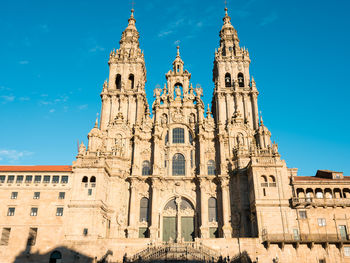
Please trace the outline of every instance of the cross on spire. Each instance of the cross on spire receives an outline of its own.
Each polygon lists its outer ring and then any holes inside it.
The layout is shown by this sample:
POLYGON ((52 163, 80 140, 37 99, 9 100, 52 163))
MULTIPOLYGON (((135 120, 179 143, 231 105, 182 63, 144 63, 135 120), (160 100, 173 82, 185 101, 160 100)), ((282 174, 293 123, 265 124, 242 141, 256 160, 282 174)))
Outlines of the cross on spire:
POLYGON ((131 4, 132 6, 132 10, 134 10, 135 1, 133 0, 132 0, 131 4))

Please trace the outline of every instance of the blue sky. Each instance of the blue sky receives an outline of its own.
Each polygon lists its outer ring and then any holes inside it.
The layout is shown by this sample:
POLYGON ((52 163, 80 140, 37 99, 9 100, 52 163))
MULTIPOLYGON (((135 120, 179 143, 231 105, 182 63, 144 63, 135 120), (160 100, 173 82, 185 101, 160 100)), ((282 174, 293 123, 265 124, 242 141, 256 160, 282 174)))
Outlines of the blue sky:
MULTIPOLYGON (((125 29, 130 12, 131 1, 29 1, 20 0, 16 1, 3 1, 0 10, 0 122, 0 164, 71 164, 77 152, 77 140, 87 142, 87 134, 93 126, 96 116, 101 107, 99 95, 104 81, 108 76, 108 58, 111 50, 118 47, 121 33, 125 29)), ((314 175, 317 169, 328 169, 344 171, 345 175, 350 175, 349 111, 348 98, 350 94, 348 81, 349 71, 349 34, 350 20, 348 16, 350 2, 345 0, 324 1, 230 0, 228 6, 233 25, 238 31, 241 46, 248 48, 251 56, 251 73, 255 78, 259 92, 259 109, 263 112, 264 123, 272 133, 272 137, 279 145, 279 149, 288 166, 299 168, 299 175, 314 175)), ((201 85, 204 90, 204 103, 210 103, 213 88, 212 75, 214 49, 220 44, 218 34, 222 24, 224 1, 202 0, 151 0, 147 1, 135 0, 135 11, 136 25, 140 33, 140 44, 145 53, 147 76, 146 90, 150 106, 153 100, 153 90, 157 84, 162 86, 165 81, 165 74, 170 68, 176 54, 176 45, 180 45, 185 66, 192 74, 192 83, 201 85)))

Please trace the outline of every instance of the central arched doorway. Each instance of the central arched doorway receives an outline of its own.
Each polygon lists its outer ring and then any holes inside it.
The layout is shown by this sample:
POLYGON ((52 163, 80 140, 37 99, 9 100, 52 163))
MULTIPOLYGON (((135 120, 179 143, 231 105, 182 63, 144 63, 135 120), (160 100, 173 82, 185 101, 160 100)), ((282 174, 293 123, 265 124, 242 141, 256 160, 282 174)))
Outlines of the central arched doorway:
POLYGON ((163 241, 167 242, 171 241, 178 242, 182 241, 189 242, 194 241, 195 233, 195 213, 193 204, 187 199, 183 197, 177 197, 172 199, 166 204, 162 213, 163 221, 163 233, 162 237, 163 241))

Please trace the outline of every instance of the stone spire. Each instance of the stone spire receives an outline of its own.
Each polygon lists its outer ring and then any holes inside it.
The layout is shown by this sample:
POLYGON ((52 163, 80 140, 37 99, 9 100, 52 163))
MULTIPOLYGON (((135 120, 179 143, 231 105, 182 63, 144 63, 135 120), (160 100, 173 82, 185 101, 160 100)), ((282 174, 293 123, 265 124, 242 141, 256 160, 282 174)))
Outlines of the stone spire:
POLYGON ((136 23, 136 19, 134 17, 134 9, 131 9, 131 14, 129 19, 128 20, 128 25, 122 34, 122 36, 120 42, 120 48, 124 48, 128 49, 132 48, 137 49, 139 48, 139 40, 138 42, 139 37, 139 33, 136 28, 135 23, 136 23))
POLYGON ((220 48, 222 52, 222 55, 226 56, 226 54, 228 55, 229 54, 233 51, 238 49, 239 47, 239 41, 238 37, 237 32, 232 25, 230 16, 228 14, 228 10, 226 6, 225 8, 225 15, 223 19, 224 24, 223 25, 220 31, 220 48))
POLYGON ((183 73, 183 69, 184 63, 181 58, 180 55, 179 46, 177 46, 177 55, 173 63, 173 69, 176 75, 177 74, 181 74, 183 73))

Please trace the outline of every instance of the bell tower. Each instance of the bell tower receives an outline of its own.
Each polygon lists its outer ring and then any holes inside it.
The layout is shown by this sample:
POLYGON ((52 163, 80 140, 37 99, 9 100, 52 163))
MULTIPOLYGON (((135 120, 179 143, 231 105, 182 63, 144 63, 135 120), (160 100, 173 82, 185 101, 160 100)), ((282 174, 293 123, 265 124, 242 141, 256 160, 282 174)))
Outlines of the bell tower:
POLYGON ((213 108, 213 112, 216 123, 225 125, 229 122, 234 114, 239 114, 243 117, 244 123, 248 124, 250 128, 257 130, 259 121, 258 117, 257 98, 258 92, 255 85, 254 79, 250 80, 249 66, 250 62, 249 53, 246 49, 239 46, 239 40, 236 29, 232 25, 230 21, 231 19, 228 15, 227 8, 225 8, 225 15, 222 22, 224 22, 219 34, 220 38, 220 46, 215 52, 214 66, 213 71, 213 79, 215 87, 212 106, 213 108))
POLYGON ((139 33, 137 30, 135 25, 136 21, 134 17, 134 11, 132 8, 130 17, 128 20, 128 25, 122 34, 120 42, 120 48, 111 52, 109 59, 109 81, 104 83, 101 95, 102 102, 101 119, 101 130, 106 130, 110 122, 112 122, 117 116, 121 116, 132 126, 141 122, 142 119, 148 106, 145 93, 146 71, 144 55, 139 46, 139 33))

